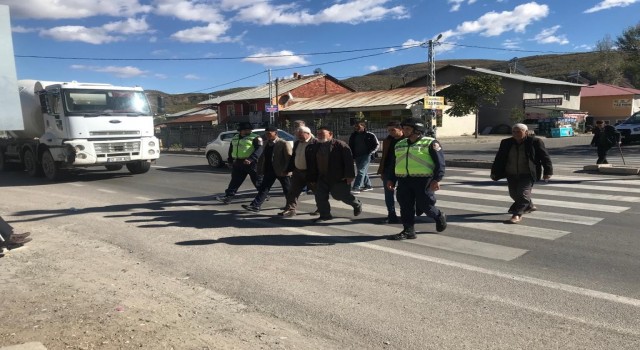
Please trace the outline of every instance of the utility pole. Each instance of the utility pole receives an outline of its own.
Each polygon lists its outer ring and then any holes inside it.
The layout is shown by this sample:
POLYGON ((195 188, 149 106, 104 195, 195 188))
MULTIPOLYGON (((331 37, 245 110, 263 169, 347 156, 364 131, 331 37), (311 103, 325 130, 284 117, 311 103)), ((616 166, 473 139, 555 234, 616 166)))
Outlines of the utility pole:
POLYGON ((268 70, 269 86, 269 125, 273 125, 274 123, 274 114, 272 110, 271 111, 272 101, 272 82, 271 69, 268 70))
MULTIPOLYGON (((443 34, 439 34, 435 40, 428 40, 428 61, 430 70, 429 71, 427 91, 427 96, 436 96, 436 79, 435 68, 434 51, 434 47, 441 38, 443 34)), ((426 109, 426 113, 425 113, 427 125, 429 126, 429 130, 427 131, 432 137, 436 138, 436 109, 426 109)))

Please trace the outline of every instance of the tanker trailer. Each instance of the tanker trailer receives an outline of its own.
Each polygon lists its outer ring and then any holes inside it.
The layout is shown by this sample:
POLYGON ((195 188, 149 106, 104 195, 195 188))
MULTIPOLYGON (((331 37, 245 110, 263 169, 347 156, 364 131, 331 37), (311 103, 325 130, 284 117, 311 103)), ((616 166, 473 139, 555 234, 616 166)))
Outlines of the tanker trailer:
POLYGON ((158 140, 154 135, 153 116, 144 92, 141 87, 121 87, 105 84, 71 82, 67 83, 30 80, 18 80, 24 130, 5 130, 5 137, 0 140, 0 170, 13 166, 21 167, 31 176, 44 176, 54 181, 72 169, 100 166, 110 170, 119 170, 125 166, 133 174, 146 173, 150 168, 152 162, 159 158, 160 153, 158 140))

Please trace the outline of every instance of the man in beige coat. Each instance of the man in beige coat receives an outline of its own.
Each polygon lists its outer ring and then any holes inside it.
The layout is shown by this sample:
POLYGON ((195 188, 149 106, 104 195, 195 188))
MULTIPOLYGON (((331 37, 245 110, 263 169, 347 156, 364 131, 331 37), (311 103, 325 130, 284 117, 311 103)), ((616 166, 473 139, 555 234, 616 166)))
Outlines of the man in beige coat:
POLYGON ((287 141, 278 137, 276 126, 268 126, 265 131, 265 140, 262 151, 257 163, 257 170, 258 174, 263 176, 262 182, 258 187, 258 193, 251 203, 247 205, 242 205, 242 207, 249 211, 256 212, 260 211, 261 206, 268 197, 271 188, 277 179, 282 185, 283 194, 286 196, 290 189, 290 177, 291 173, 288 170, 289 163, 292 155, 292 147, 287 141))

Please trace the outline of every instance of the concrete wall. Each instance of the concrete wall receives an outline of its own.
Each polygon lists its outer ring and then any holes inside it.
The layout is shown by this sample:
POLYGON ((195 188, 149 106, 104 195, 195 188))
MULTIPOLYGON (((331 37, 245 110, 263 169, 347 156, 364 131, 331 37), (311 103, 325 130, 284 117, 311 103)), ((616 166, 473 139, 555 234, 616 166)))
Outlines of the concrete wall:
POLYGON ((640 96, 638 95, 633 96, 627 95, 620 95, 616 96, 600 96, 582 97, 581 102, 581 109, 590 113, 588 114, 596 119, 608 120, 612 125, 618 120, 625 119, 635 112, 640 110, 640 96), (614 100, 626 100, 631 100, 631 104, 628 106, 620 106, 616 107, 614 104, 614 100))

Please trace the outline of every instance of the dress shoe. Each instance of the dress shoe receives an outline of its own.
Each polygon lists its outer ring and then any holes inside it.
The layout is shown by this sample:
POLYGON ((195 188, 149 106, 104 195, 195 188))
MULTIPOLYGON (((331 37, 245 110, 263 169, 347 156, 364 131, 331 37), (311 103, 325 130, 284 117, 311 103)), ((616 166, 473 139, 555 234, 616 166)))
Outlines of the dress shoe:
POLYGON ((439 216, 436 219, 436 231, 439 232, 443 232, 447 227, 447 222, 446 215, 445 213, 441 211, 439 216))
POLYGON ((252 212, 256 212, 256 213, 260 211, 260 208, 252 205, 243 204, 242 207, 247 210, 252 212))
POLYGON ((16 235, 13 235, 7 240, 6 245, 9 247, 14 246, 23 245, 31 241, 33 239, 25 236, 21 237, 20 236, 16 237, 16 235))
POLYGON ((354 211, 353 212, 354 216, 359 216, 362 212, 362 204, 357 205, 359 206, 354 207, 354 211))
POLYGON ((506 224, 518 224, 521 220, 521 216, 515 215, 511 217, 513 218, 511 218, 507 220, 503 222, 506 224))
POLYGON ((331 220, 334 218, 331 216, 321 216, 317 218, 312 220, 313 223, 323 223, 331 220))
POLYGON ((287 217, 291 217, 296 215, 296 211, 293 209, 287 209, 282 212, 277 214, 280 216, 287 217))
POLYGON ((393 235, 388 238, 391 240, 398 240, 411 239, 415 239, 416 237, 415 229, 413 228, 404 228, 400 233, 393 235))

